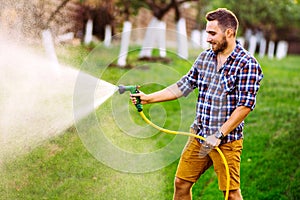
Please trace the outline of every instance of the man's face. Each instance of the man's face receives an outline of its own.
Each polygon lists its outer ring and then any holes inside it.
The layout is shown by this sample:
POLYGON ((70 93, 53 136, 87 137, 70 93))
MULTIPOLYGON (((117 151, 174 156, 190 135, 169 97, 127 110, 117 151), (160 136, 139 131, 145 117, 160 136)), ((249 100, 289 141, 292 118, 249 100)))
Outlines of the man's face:
POLYGON ((227 48, 228 44, 227 39, 225 34, 218 25, 218 21, 214 20, 215 21, 209 21, 207 22, 206 31, 208 35, 207 38, 207 42, 211 44, 211 46, 212 50, 216 53, 224 51, 227 48))

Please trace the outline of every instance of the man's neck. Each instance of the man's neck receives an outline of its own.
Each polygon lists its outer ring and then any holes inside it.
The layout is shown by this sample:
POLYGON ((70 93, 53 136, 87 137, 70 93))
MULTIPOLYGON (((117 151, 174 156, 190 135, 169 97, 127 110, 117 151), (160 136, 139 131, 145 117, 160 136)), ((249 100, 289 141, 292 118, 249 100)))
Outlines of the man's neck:
POLYGON ((228 57, 235 48, 236 46, 236 42, 234 41, 235 42, 230 41, 232 42, 228 42, 228 44, 227 48, 223 51, 218 53, 217 58, 217 71, 219 71, 226 61, 228 57))
POLYGON ((229 42, 228 41, 228 46, 224 51, 220 52, 219 51, 219 56, 224 57, 222 58, 227 58, 232 52, 235 48, 236 46, 236 42, 237 41, 233 40, 229 42))

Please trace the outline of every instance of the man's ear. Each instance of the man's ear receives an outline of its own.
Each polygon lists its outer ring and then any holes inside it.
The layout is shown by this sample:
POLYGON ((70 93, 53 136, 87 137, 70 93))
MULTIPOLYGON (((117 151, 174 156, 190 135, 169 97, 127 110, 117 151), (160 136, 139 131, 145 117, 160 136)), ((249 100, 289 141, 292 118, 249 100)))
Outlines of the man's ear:
POLYGON ((235 35, 235 31, 233 29, 229 28, 227 29, 226 29, 225 33, 228 38, 234 37, 235 35))

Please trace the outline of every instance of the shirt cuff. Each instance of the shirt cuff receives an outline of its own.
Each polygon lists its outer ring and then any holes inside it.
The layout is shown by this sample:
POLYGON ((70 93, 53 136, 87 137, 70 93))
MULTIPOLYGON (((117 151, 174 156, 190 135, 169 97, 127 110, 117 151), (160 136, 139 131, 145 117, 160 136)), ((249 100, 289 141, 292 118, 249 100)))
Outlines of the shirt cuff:
POLYGON ((248 92, 239 92, 239 100, 237 106, 243 106, 248 107, 252 110, 254 109, 256 102, 256 94, 248 92))
POLYGON ((187 96, 192 92, 194 88, 189 84, 188 80, 189 79, 185 76, 181 78, 177 83, 178 88, 180 89, 183 95, 184 96, 186 97, 187 96))

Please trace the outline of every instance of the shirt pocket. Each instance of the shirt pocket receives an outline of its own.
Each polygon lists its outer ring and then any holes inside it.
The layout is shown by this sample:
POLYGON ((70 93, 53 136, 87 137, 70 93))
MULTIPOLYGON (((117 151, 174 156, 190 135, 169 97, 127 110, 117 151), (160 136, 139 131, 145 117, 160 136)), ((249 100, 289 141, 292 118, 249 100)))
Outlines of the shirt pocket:
POLYGON ((227 93, 227 94, 232 92, 236 87, 237 77, 236 75, 224 75, 222 79, 222 85, 225 93, 227 93))

